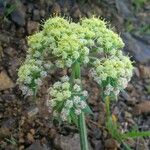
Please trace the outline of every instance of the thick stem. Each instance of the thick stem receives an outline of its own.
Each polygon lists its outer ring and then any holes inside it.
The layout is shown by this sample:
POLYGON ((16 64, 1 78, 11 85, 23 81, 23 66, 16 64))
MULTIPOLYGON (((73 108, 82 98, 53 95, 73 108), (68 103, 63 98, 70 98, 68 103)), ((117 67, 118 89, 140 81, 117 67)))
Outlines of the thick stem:
MULTIPOLYGON (((83 111, 78 117, 78 126, 80 134, 80 140, 81 150, 88 150, 88 145, 87 132, 85 120, 85 115, 83 111)), ((80 79, 81 77, 81 73, 80 64, 77 62, 73 64, 72 69, 72 73, 71 78, 72 76, 72 83, 74 79, 80 79)))

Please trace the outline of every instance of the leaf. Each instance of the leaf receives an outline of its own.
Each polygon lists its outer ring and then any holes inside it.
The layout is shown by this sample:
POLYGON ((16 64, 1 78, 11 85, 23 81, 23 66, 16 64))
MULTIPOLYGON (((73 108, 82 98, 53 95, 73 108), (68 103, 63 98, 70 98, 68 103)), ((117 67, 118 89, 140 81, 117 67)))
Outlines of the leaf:
POLYGON ((72 122, 77 126, 78 126, 78 118, 76 114, 74 113, 74 109, 72 108, 70 112, 70 115, 69 116, 72 122))
POLYGON ((129 145, 124 142, 122 142, 125 148, 124 150, 132 150, 129 145))
POLYGON ((93 113, 89 106, 87 104, 87 107, 83 109, 83 112, 89 114, 93 114, 93 113))
POLYGON ((132 132, 124 133, 123 136, 125 138, 131 138, 144 137, 150 137, 150 131, 140 131, 142 132, 134 131, 130 131, 132 132))
POLYGON ((57 110, 58 112, 62 112, 61 111, 64 106, 64 101, 58 103, 57 104, 54 108, 54 110, 57 110))

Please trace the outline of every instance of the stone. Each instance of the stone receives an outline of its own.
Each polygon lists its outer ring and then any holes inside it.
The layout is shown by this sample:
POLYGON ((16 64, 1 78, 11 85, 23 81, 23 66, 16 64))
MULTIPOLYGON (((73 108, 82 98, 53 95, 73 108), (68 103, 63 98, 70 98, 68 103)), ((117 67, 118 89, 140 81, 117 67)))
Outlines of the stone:
POLYGON ((37 141, 33 143, 30 147, 26 148, 26 150, 51 150, 51 149, 48 145, 44 144, 41 144, 39 140, 37 140, 37 141))
POLYGON ((18 1, 15 2, 17 7, 16 8, 10 15, 12 21, 16 23, 16 24, 20 26, 24 26, 25 24, 25 10, 22 3, 18 1))
POLYGON ((96 127, 92 128, 92 132, 93 130, 92 135, 92 136, 98 140, 101 138, 102 134, 101 130, 98 128, 94 128, 96 127))
POLYGON ((121 95, 126 101, 131 100, 131 98, 129 94, 125 91, 123 91, 122 90, 121 95))
POLYGON ((46 13, 45 10, 40 10, 40 16, 43 17, 44 17, 46 13))
POLYGON ((3 122, 2 123, 1 127, 4 128, 11 129, 15 126, 16 120, 15 118, 10 118, 5 121, 3 122))
POLYGON ((5 71, 1 71, 0 74, 0 91, 4 90, 15 87, 15 85, 11 79, 9 77, 5 71))
POLYGON ((21 58, 15 57, 14 57, 10 59, 9 63, 9 67, 8 72, 12 80, 13 78, 13 81, 16 81, 18 77, 17 75, 18 71, 18 69, 22 63, 22 58, 20 57, 21 58))
POLYGON ((5 43, 7 44, 10 43, 10 36, 6 34, 2 33, 0 33, 0 40, 2 44, 5 43))
POLYGON ((138 148, 138 150, 149 150, 148 143, 147 144, 143 138, 140 138, 137 146, 138 148))
POLYGON ((140 76, 143 78, 149 78, 150 80, 150 67, 148 66, 140 65, 139 69, 140 71, 140 76))
POLYGON ((132 118, 132 114, 126 111, 125 112, 125 118, 132 118))
POLYGON ((33 12, 33 20, 35 21, 39 21, 40 19, 40 11, 37 9, 36 8, 33 12))
POLYGON ((139 78, 140 76, 139 68, 138 67, 134 67, 134 71, 133 69, 135 75, 139 78))
POLYGON ((37 31, 39 31, 39 23, 34 21, 28 21, 27 24, 27 30, 28 34, 31 34, 37 31))
POLYGON ((33 135, 30 133, 27 134, 27 139, 29 143, 33 143, 35 141, 33 135))
POLYGON ((118 0, 115 0, 117 11, 118 9, 118 14, 122 16, 123 18, 128 19, 129 19, 130 16, 130 18, 133 17, 133 13, 130 11, 129 6, 127 0, 120 0, 122 1, 118 0))
POLYGON ((105 144, 104 144, 106 149, 108 149, 111 150, 109 149, 113 150, 117 150, 119 146, 119 144, 116 140, 112 139, 107 139, 106 141, 105 139, 105 144))
POLYGON ((1 45, 0 46, 0 61, 2 61, 2 57, 4 56, 3 51, 3 49, 1 45))
POLYGON ((71 11, 72 17, 75 19, 77 19, 81 17, 81 12, 78 5, 76 4, 72 7, 71 11))
POLYGON ((70 136, 57 135, 54 140, 55 145, 64 150, 80 150, 80 139, 79 134, 74 134, 73 136, 69 135, 70 136))
POLYGON ((32 117, 36 115, 39 111, 38 107, 33 107, 29 109, 27 113, 29 117, 32 117))
POLYGON ((99 140, 92 140, 91 142, 94 149, 95 150, 99 150, 104 149, 103 146, 102 142, 99 140))
POLYGON ((51 12, 53 14, 60 14, 61 12, 61 8, 59 4, 55 2, 52 7, 51 12))
POLYGON ((17 53, 15 49, 11 47, 8 47, 4 49, 4 54, 5 52, 8 56, 13 57, 17 55, 17 53))
POLYGON ((139 104, 138 104, 135 106, 133 111, 135 115, 138 115, 146 113, 150 113, 150 101, 146 100, 148 101, 144 101, 139 104))
POLYGON ((0 130, 0 138, 2 138, 0 139, 5 138, 11 135, 11 133, 10 129, 3 127, 1 127, 0 130))
POLYGON ((150 46, 146 43, 145 43, 142 41, 134 37, 129 33, 123 33, 123 39, 125 43, 125 51, 128 51, 134 59, 138 62, 142 64, 149 64, 150 62, 150 46))

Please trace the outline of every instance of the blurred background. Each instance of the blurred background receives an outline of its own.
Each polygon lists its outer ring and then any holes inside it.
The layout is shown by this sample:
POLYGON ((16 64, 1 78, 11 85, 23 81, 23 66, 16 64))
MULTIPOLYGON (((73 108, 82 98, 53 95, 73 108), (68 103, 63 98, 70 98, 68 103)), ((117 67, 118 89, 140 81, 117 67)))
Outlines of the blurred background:
MULTIPOLYGON (((78 22, 81 17, 90 17, 94 15, 107 21, 116 33, 117 32, 122 38, 126 45, 123 51, 130 56, 132 61, 134 61, 134 75, 125 92, 122 92, 119 97, 119 101, 112 106, 112 113, 115 115, 123 130, 128 130, 136 125, 139 131, 143 131, 150 130, 150 48, 150 0, 0 0, 0 149, 9 150, 51 150, 55 149, 66 150, 80 150, 79 134, 76 127, 67 125, 60 126, 52 124, 51 116, 48 112, 45 106, 45 92, 52 80, 55 80, 59 74, 65 74, 65 70, 57 73, 46 80, 44 85, 39 93, 37 102, 32 101, 32 99, 23 97, 16 83, 17 77, 17 70, 25 59, 27 47, 27 36, 31 35, 41 29, 43 22, 51 16, 60 15, 67 17, 71 17, 73 21, 78 22)), ((102 128, 105 118, 105 110, 102 102, 99 96, 98 88, 91 80, 87 73, 83 69, 84 85, 91 95, 88 101, 94 113, 93 117, 87 117, 87 121, 89 140, 91 150, 113 150, 122 149, 120 145, 102 128)), ((142 139, 140 138, 136 140, 130 140, 129 145, 136 150, 149 150, 150 146, 150 139, 142 139)))

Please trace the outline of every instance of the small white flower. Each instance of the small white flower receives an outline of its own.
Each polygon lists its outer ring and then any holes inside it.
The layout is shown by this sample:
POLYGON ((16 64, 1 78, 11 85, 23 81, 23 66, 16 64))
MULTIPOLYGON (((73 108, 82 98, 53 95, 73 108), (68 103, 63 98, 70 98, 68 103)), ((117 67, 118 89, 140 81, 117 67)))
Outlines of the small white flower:
POLYGON ((28 89, 28 87, 26 86, 21 86, 20 88, 21 90, 23 95, 25 95, 27 93, 28 89))
POLYGON ((82 92, 83 96, 87 97, 88 96, 88 92, 85 90, 82 92))
POLYGON ((52 65, 48 63, 47 63, 45 65, 44 63, 44 67, 47 69, 50 69, 52 65))
POLYGON ((91 70, 89 71, 92 77, 95 77, 96 75, 96 71, 92 68, 93 69, 89 69, 91 70))
POLYGON ((88 57, 84 57, 84 59, 83 63, 86 64, 89 62, 89 58, 88 57))
POLYGON ((109 84, 106 86, 106 90, 111 91, 115 90, 114 89, 114 87, 109 84))
POLYGON ((34 82, 39 86, 43 85, 42 84, 42 80, 39 78, 37 79, 35 79, 34 82))
POLYGON ((59 82, 55 82, 53 86, 54 88, 55 89, 59 89, 62 85, 62 83, 58 81, 59 82))
POLYGON ((73 87, 74 90, 78 92, 82 90, 81 89, 79 85, 75 84, 73 87))
POLYGON ((81 84, 81 80, 79 79, 75 79, 74 82, 79 85, 81 84))
POLYGON ((106 89, 104 92, 105 95, 110 95, 110 90, 106 89))
POLYGON ((37 66, 32 66, 33 71, 34 71, 38 72, 42 70, 37 66))
POLYGON ((30 84, 32 80, 33 79, 29 76, 27 76, 25 80, 25 83, 30 84))
POLYGON ((55 95, 56 97, 57 91, 58 90, 55 90, 52 88, 51 88, 48 90, 50 95, 54 97, 55 95))
POLYGON ((66 65, 67 67, 71 67, 72 63, 73 63, 71 59, 67 59, 66 61, 66 65))
POLYGON ((57 60, 55 61, 56 67, 60 68, 64 68, 64 64, 62 60, 57 60))
POLYGON ((67 114, 65 113, 61 113, 61 118, 63 121, 67 121, 67 114))
POLYGON ((69 81, 69 77, 67 76, 63 76, 61 79, 62 82, 66 82, 69 81))
POLYGON ((37 60, 36 63, 38 65, 42 65, 42 61, 41 60, 37 60))
POLYGON ((54 117, 58 117, 59 115, 60 114, 56 111, 53 111, 53 115, 54 117))
POLYGON ((80 115, 81 113, 81 109, 75 109, 75 113, 76 115, 80 115))
POLYGON ((66 52, 62 52, 62 59, 66 59, 68 55, 66 52))
POLYGON ((47 76, 47 72, 45 71, 43 71, 40 73, 41 77, 45 78, 47 76))
POLYGON ((57 101, 62 101, 64 96, 62 92, 58 92, 56 95, 57 99, 57 101))
POLYGON ((36 51, 34 55, 34 57, 40 57, 41 55, 42 54, 38 51, 36 51))
POLYGON ((71 100, 67 100, 65 104, 65 107, 70 108, 72 108, 73 105, 73 101, 71 100))
POLYGON ((119 94, 120 90, 119 89, 115 89, 114 92, 115 95, 117 96, 119 94))
POLYGON ((73 57, 74 59, 78 59, 80 55, 78 55, 80 54, 76 51, 73 52, 73 57))
POLYGON ((62 85, 62 89, 69 89, 70 87, 70 83, 68 82, 64 82, 62 85))
POLYGON ((75 104, 78 104, 81 100, 82 99, 78 96, 74 96, 73 101, 75 104))
POLYGON ((50 106, 55 107, 56 105, 56 100, 54 99, 53 99, 49 100, 49 102, 50 106))
POLYGON ((80 106, 82 109, 86 108, 87 105, 86 102, 82 101, 80 102, 80 106))
POLYGON ((33 96, 34 94, 32 90, 30 89, 29 89, 26 95, 29 96, 33 96))
POLYGON ((71 97, 71 91, 67 90, 68 91, 64 91, 62 95, 63 99, 66 99, 71 97))
POLYGON ((89 49, 86 47, 84 47, 84 51, 85 55, 88 55, 89 53, 89 49))

